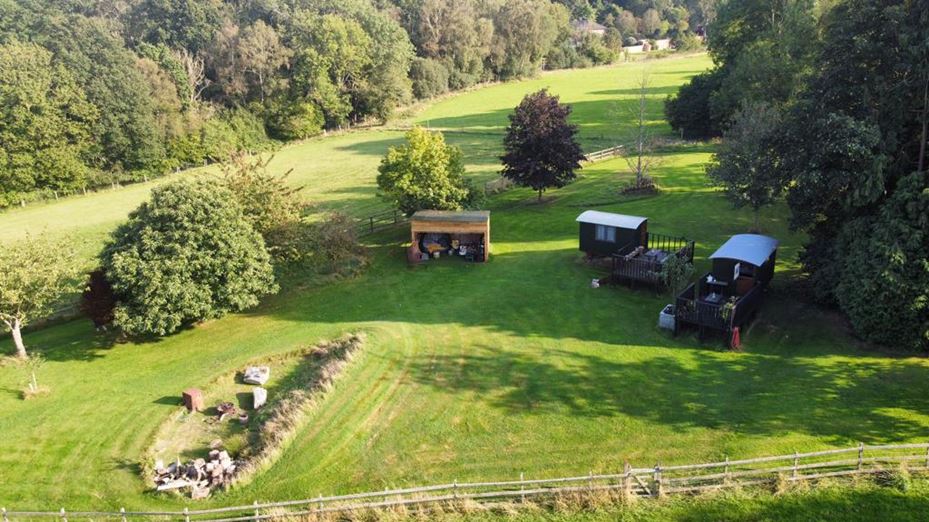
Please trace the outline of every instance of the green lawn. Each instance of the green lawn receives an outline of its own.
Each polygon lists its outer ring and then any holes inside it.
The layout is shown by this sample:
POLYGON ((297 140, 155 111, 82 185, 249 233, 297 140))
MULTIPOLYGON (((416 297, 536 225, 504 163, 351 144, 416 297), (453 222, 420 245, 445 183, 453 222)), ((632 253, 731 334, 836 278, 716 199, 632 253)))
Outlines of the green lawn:
MULTIPOLYGON (((649 216, 654 232, 685 234, 697 240, 699 265, 728 235, 749 228, 749 213, 733 211, 719 193, 706 186, 702 168, 711 151, 707 145, 678 145, 668 151, 656 176, 664 191, 659 197, 624 200, 615 195, 624 164, 620 158, 589 166, 577 183, 552 193, 548 203, 535 205, 531 192, 516 189, 491 199, 493 242, 491 262, 471 265, 447 258, 416 269, 406 267, 402 228, 372 239, 372 267, 358 278, 281 293, 254 311, 203 324, 157 342, 110 345, 82 320, 27 334, 26 343, 50 359, 39 379, 53 389, 50 397, 20 401, 21 376, 11 368, 0 369, 0 502, 8 508, 137 508, 188 504, 148 493, 138 474, 138 461, 184 388, 203 384, 258 356, 282 353, 351 331, 367 331, 368 345, 278 463, 248 486, 203 503, 211 505, 280 499, 441 481, 543 476, 619 469, 626 458, 637 465, 702 461, 870 443, 925 440, 929 421, 929 398, 922 392, 929 368, 922 358, 894 358, 860 348, 845 332, 839 319, 794 300, 790 284, 801 239, 787 231, 784 207, 764 213, 764 229, 784 241, 770 302, 747 335, 745 353, 730 353, 686 335, 676 339, 656 328, 657 313, 669 298, 645 292, 587 286, 597 272, 579 260, 575 216, 588 207, 649 216)), ((368 131, 288 147, 274 160, 293 165, 331 164, 326 173, 309 166, 329 187, 308 189, 329 204, 376 208, 370 185, 379 153, 396 134, 368 131), (338 154, 349 154, 344 177, 339 176, 338 154)), ((635 66, 552 74, 537 80, 492 87, 450 98, 421 113, 432 122, 452 118, 465 127, 492 127, 504 120, 496 108, 514 104, 502 97, 559 81, 566 101, 600 99, 601 110, 585 109, 595 122, 612 104, 602 85, 630 83, 635 66), (478 106, 483 116, 470 121, 459 106, 478 106)), ((452 133, 488 149, 468 162, 476 177, 492 175, 493 133, 452 133)), ((663 71, 678 82, 707 64, 704 57, 651 63, 653 78, 663 71)), ((80 198, 46 206, 50 214, 80 198)), ((598 139, 595 124, 587 132, 585 145, 598 139)), ((309 185, 313 175, 294 175, 309 185)))

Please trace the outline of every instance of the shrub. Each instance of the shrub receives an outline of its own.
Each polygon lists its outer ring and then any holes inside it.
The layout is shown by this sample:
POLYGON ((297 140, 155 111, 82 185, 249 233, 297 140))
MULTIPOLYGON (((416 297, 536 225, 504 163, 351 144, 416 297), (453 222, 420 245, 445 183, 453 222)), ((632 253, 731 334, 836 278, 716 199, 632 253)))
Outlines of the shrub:
POLYGON ((260 297, 277 291, 268 253, 260 235, 248 222, 233 194, 217 180, 200 178, 169 183, 154 189, 150 199, 130 214, 128 222, 116 229, 101 255, 102 266, 117 298, 114 322, 129 334, 167 335, 189 323, 221 316, 229 312, 243 310, 257 305, 260 297))
POLYGON ((282 140, 295 140, 304 139, 321 134, 325 123, 325 118, 320 108, 311 102, 298 100, 279 99, 270 103, 267 109, 265 122, 270 135, 274 138, 282 140))
POLYGON ((265 131, 264 124, 260 118, 253 113, 243 108, 222 110, 204 123, 201 139, 203 157, 213 161, 224 161, 237 152, 256 152, 270 149, 272 144, 265 131))
POLYGON ((415 97, 419 99, 428 99, 442 94, 448 91, 450 78, 449 70, 439 61, 427 58, 415 58, 411 64, 409 75, 412 81, 412 87, 415 97))
POLYGON ((97 269, 89 273, 87 284, 81 296, 80 307, 81 312, 89 318, 98 330, 113 322, 116 299, 111 286, 102 269, 97 269))

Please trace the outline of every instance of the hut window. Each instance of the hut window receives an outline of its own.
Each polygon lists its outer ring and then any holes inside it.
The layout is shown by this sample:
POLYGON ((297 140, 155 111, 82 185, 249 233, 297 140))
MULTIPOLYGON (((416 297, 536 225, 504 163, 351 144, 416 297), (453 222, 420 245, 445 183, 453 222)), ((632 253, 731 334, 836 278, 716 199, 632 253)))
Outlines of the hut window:
POLYGON ((599 241, 615 243, 616 241, 616 228, 604 225, 596 225, 596 240, 599 241))

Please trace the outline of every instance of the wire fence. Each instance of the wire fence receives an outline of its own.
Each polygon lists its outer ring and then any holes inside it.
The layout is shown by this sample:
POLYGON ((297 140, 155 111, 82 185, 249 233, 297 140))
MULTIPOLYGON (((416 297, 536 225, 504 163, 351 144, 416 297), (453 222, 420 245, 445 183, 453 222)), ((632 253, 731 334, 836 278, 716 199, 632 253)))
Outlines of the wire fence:
POLYGON ((57 519, 61 522, 80 519, 155 520, 221 522, 257 521, 402 507, 423 509, 442 504, 469 502, 488 505, 506 502, 521 502, 562 495, 589 495, 606 492, 618 494, 624 497, 655 498, 671 495, 694 494, 710 490, 753 485, 766 485, 890 472, 905 466, 911 471, 929 471, 929 443, 860 446, 813 452, 695 464, 636 468, 626 464, 623 470, 614 473, 577 475, 568 477, 527 479, 521 474, 519 479, 488 482, 455 482, 435 485, 333 496, 318 496, 313 498, 206 509, 185 508, 181 511, 68 511, 63 508, 57 511, 9 511, 2 509, 2 522, 30 519, 57 519))

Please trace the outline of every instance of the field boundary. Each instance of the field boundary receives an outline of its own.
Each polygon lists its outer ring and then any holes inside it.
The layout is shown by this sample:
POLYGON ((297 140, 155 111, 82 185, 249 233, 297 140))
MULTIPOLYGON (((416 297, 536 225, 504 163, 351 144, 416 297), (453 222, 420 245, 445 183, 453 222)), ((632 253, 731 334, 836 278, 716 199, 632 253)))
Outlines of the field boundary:
POLYGON ((1 511, 2 522, 43 518, 66 522, 71 519, 167 520, 213 522, 244 522, 394 508, 427 508, 438 505, 468 502, 486 505, 504 502, 518 502, 561 495, 618 494, 623 498, 658 498, 670 495, 694 494, 706 491, 754 485, 770 485, 851 476, 859 476, 891 472, 904 468, 914 471, 929 471, 929 443, 886 445, 865 445, 829 450, 745 459, 693 464, 636 468, 626 463, 624 469, 615 473, 535 479, 525 479, 523 474, 516 480, 453 483, 313 498, 206 509, 185 508, 181 511, 66 511, 63 507, 58 511, 1 511))

